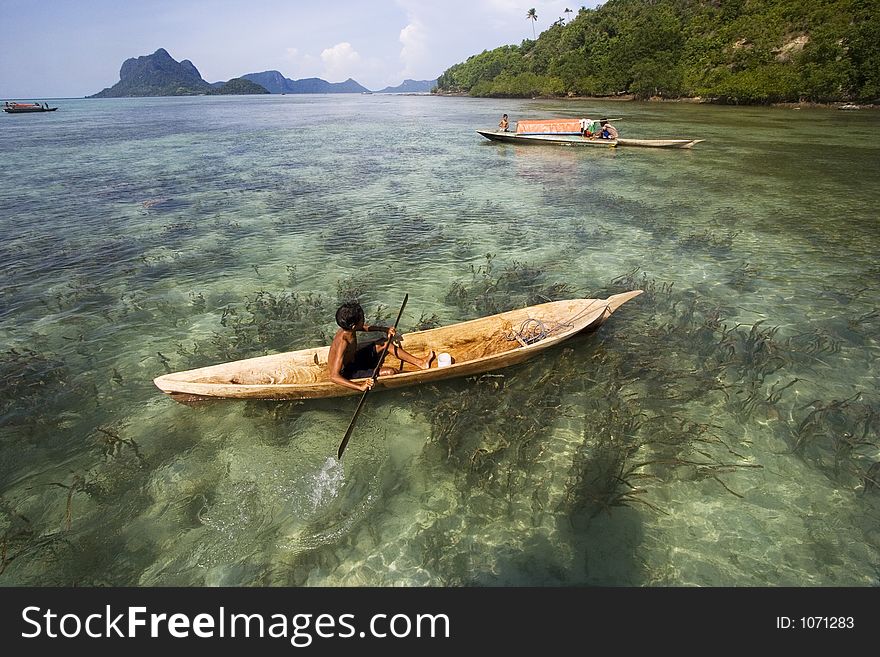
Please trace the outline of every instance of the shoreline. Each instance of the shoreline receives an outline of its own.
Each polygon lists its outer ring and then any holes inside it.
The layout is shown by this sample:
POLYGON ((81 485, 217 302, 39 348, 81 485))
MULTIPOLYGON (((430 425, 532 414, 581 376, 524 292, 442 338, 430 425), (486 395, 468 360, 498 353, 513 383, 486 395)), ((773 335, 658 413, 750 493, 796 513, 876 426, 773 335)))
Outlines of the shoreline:
POLYGON ((871 110, 880 109, 880 104, 870 103, 862 104, 845 101, 839 101, 824 103, 810 101, 794 102, 759 103, 726 103, 700 97, 688 97, 674 98, 652 97, 645 99, 637 99, 633 94, 623 94, 612 96, 580 96, 576 95, 558 96, 497 96, 475 97, 463 92, 431 92, 430 95, 439 96, 479 98, 490 98, 514 100, 543 100, 576 101, 631 102, 647 102, 693 104, 702 104, 720 106, 743 107, 771 107, 793 109, 842 109, 846 111, 871 110))

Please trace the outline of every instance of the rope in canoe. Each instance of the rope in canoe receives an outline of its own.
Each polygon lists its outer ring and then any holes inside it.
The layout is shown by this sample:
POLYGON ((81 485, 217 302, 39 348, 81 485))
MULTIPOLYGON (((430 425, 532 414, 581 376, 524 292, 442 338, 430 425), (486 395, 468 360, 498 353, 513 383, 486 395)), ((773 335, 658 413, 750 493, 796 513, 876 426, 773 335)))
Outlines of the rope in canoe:
POLYGON ((575 315, 565 322, 555 322, 549 327, 541 320, 534 318, 529 318, 523 321, 518 329, 513 330, 505 337, 509 340, 514 340, 520 343, 523 347, 533 344, 561 331, 572 328, 577 320, 586 313, 598 302, 604 300, 595 300, 575 315))
POLYGON ((515 340, 524 346, 537 342, 545 338, 549 335, 549 331, 544 323, 540 320, 532 318, 528 318, 522 322, 518 330, 514 330, 506 336, 508 340, 515 340))

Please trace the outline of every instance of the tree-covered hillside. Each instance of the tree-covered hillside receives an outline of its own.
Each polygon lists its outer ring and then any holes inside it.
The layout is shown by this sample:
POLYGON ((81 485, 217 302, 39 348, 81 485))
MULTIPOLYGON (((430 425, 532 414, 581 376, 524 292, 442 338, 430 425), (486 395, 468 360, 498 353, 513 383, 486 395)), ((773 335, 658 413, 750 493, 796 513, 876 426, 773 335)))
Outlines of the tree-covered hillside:
POLYGON ((224 83, 209 84, 201 76, 197 68, 188 59, 177 63, 164 48, 160 48, 152 54, 126 60, 120 70, 120 81, 113 86, 89 97, 96 98, 202 95, 236 95, 269 93, 265 88, 249 80, 241 78, 235 78, 224 83))
POLYGON ((211 94, 226 95, 242 95, 265 94, 271 93, 260 85, 243 78, 233 78, 225 83, 217 89, 212 90, 211 94))
MULTIPOLYGON (((815 102, 853 101, 876 102, 880 97, 880 0, 611 0, 593 10, 582 8, 571 21, 558 20, 535 40, 486 51, 448 69, 438 78, 439 93, 467 93, 474 96, 530 97, 535 96, 603 96, 630 94, 640 97, 700 97, 728 103, 815 102)), ((524 31, 532 22, 523 14, 524 31)))
POLYGON ((112 87, 105 89, 91 97, 98 98, 194 95, 211 93, 212 86, 204 81, 195 66, 188 59, 177 63, 164 48, 160 48, 152 54, 128 59, 124 62, 120 70, 120 81, 112 87))

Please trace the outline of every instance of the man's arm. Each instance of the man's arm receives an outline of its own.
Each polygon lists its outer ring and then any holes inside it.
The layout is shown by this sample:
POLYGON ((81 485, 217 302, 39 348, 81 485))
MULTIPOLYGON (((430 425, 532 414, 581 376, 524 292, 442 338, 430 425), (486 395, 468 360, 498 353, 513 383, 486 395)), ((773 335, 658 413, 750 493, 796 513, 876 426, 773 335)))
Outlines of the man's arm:
POLYGON ((344 377, 341 373, 343 366, 342 360, 346 345, 344 341, 335 338, 329 350, 328 359, 329 380, 338 385, 363 392, 372 388, 375 382, 372 378, 368 379, 364 384, 358 384, 344 377))
POLYGON ((364 324, 364 331, 369 332, 383 332, 387 334, 389 330, 389 327, 380 326, 376 325, 368 325, 364 324))
POLYGON ((332 372, 332 370, 329 378, 332 382, 342 386, 363 392, 373 387, 375 382, 372 378, 367 379, 364 384, 360 385, 344 377, 338 372, 332 372))

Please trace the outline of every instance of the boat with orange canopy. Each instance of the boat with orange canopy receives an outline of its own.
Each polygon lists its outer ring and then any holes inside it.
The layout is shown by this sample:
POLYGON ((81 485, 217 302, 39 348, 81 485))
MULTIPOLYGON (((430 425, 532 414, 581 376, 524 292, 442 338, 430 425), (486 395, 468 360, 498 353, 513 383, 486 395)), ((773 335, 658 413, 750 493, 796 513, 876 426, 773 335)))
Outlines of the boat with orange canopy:
POLYGON ((549 144, 556 145, 611 148, 619 146, 665 148, 691 148, 703 139, 651 139, 601 138, 597 136, 601 129, 601 120, 560 118, 556 119, 518 120, 515 132, 479 130, 475 132, 490 140, 509 143, 532 144, 549 144))
POLYGON ((56 111, 58 107, 49 107, 48 104, 9 102, 8 101, 4 103, 4 112, 11 113, 32 113, 56 111))

